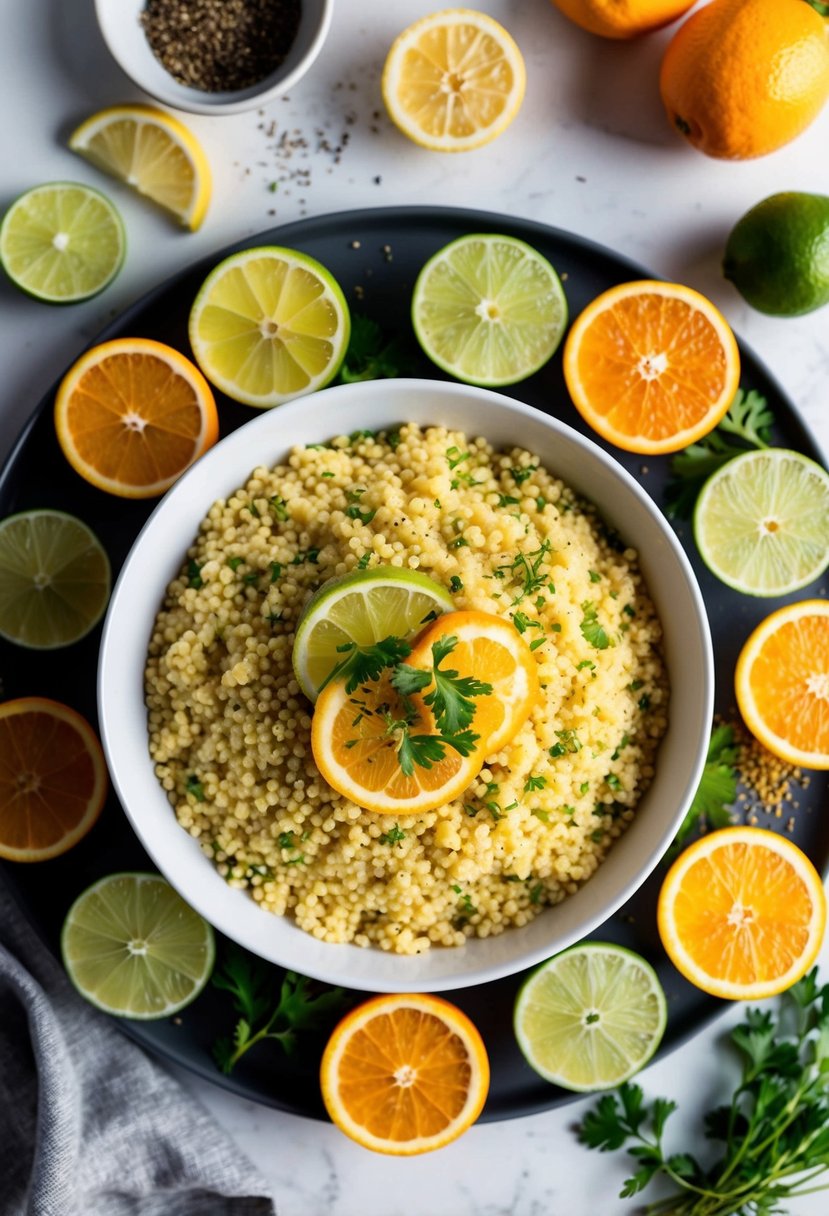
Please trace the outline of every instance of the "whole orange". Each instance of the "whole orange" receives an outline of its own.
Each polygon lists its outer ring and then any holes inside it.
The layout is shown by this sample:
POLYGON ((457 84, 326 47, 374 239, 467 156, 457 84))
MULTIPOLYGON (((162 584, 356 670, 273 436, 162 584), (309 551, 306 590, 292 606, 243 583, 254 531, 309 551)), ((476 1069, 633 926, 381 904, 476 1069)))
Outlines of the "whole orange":
POLYGON ((674 21, 692 7, 695 0, 552 0, 558 9, 575 23, 592 33, 615 39, 628 39, 660 28, 674 21))
POLYGON ((697 148, 709 156, 730 159, 745 159, 768 154, 795 138, 816 118, 829 95, 829 22, 806 0, 714 0, 685 21, 668 45, 661 65, 660 90, 671 124, 697 148))

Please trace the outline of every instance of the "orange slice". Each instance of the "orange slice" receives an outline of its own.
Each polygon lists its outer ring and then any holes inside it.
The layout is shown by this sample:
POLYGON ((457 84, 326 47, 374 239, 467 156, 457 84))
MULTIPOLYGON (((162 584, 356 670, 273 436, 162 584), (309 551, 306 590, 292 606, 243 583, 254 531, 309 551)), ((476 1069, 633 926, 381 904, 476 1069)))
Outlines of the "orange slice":
MULTIPOLYGON (((318 696, 312 721, 312 751, 316 763, 327 784, 365 810, 394 815, 420 813, 445 805, 460 795, 470 784, 482 767, 483 754, 478 747, 466 757, 450 746, 445 747, 443 758, 425 766, 416 763, 410 776, 401 769, 399 754, 401 732, 390 728, 390 723, 405 720, 406 708, 386 677, 366 684, 349 694, 343 681, 329 683, 318 696)), ((420 706, 421 713, 413 734, 434 734, 438 731, 433 717, 425 706, 420 706)))
POLYGON ((218 436, 218 418, 213 394, 201 372, 179 352, 159 342, 139 337, 104 342, 85 353, 64 377, 56 396, 55 423, 59 443, 71 465, 83 478, 101 490, 126 498, 145 498, 163 494, 187 468, 215 442, 218 436))
POLYGON ((787 838, 761 828, 733 827, 711 833, 694 843, 677 859, 666 876, 658 899, 658 928, 664 947, 675 966, 689 981, 709 994, 727 999, 758 999, 781 993, 800 979, 814 962, 822 942, 826 918, 826 899, 821 878, 805 854, 787 838))
POLYGON ((413 1155, 446 1146, 469 1128, 482 1110, 489 1088, 489 1062, 481 1036, 469 1018, 458 1008, 430 994, 376 996, 350 1012, 336 1027, 322 1055, 321 1085, 324 1104, 334 1124, 365 1148, 388 1154, 413 1155))
POLYGON ((101 811, 107 791, 107 772, 101 746, 92 728, 79 713, 60 703, 37 696, 0 703, 0 858, 22 862, 33 862, 53 858, 67 851, 89 831, 101 811))
MULTIPOLYGON (((540 699, 540 686, 536 661, 528 646, 511 622, 495 615, 477 610, 466 610, 443 614, 419 634, 407 663, 416 667, 429 668, 433 665, 432 646, 440 640, 455 636, 457 644, 441 665, 441 669, 457 670, 460 676, 476 678, 492 686, 492 694, 474 697, 475 712, 470 729, 480 736, 480 747, 485 757, 497 752, 513 739, 540 699)), ((428 696, 433 685, 422 689, 421 697, 428 696)))
POLYGON ((789 763, 811 769, 829 769, 829 603, 822 600, 808 600, 788 605, 767 616, 747 639, 738 659, 735 675, 735 689, 738 706, 748 728, 769 751, 789 763))
POLYGON ((604 438, 619 447, 636 453, 655 454, 673 452, 696 441, 713 429, 728 410, 739 384, 740 360, 737 344, 730 327, 715 306, 698 292, 678 284, 646 280, 618 285, 594 299, 574 322, 564 346, 564 375, 572 400, 588 424, 604 438))

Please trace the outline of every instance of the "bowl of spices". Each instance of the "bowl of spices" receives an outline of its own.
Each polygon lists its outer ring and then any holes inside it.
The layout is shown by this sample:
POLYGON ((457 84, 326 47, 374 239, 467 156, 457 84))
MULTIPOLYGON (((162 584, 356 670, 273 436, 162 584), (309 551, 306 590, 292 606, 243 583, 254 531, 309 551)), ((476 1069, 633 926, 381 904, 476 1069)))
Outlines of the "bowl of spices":
POLYGON ((101 32, 109 50, 124 72, 151 97, 173 108, 199 114, 231 114, 254 108, 275 97, 284 96, 312 65, 320 51, 329 28, 334 0, 96 0, 96 11, 101 32))

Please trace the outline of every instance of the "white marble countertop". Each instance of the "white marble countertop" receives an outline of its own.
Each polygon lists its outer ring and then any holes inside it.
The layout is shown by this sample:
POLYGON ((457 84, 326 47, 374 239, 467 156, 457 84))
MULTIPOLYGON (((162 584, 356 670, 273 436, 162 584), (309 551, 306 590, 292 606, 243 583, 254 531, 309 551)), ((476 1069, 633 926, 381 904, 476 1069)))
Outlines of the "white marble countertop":
MULTIPOLYGON (((720 274, 719 262, 727 232, 746 208, 781 188, 829 193, 829 108, 798 141, 759 161, 734 164, 709 160, 683 144, 669 128, 658 97, 657 78, 665 32, 629 45, 606 42, 576 30, 545 0, 478 0, 477 7, 500 19, 517 39, 527 61, 528 87, 523 108, 510 130, 487 148, 454 157, 421 151, 398 134, 383 114, 378 82, 385 51, 404 24, 441 6, 418 0, 339 0, 328 42, 308 79, 266 110, 224 118, 184 117, 206 146, 216 182, 207 221, 197 235, 176 231, 162 214, 101 176, 66 150, 65 139, 76 122, 104 105, 141 96, 109 58, 94 24, 92 0, 4 0, 0 66, 4 119, 0 133, 0 209, 31 184, 67 178, 99 185, 118 203, 128 227, 128 260, 117 282, 95 301, 65 309, 44 307, 0 281, 0 449, 4 449, 57 375, 112 317, 177 268, 274 224, 336 210, 402 204, 471 206, 539 220, 601 242, 708 295, 776 376, 827 450, 829 443, 829 309, 793 321, 766 318, 748 308, 720 274), (278 151, 283 131, 293 151, 278 151)), ((571 1129, 589 1103, 582 1102, 532 1117, 475 1127, 452 1147, 416 1160, 381 1158, 355 1146, 333 1128, 247 1103, 178 1071, 192 1095, 206 1104, 270 1180, 280 1216, 528 1216, 631 1212, 637 1205, 616 1198, 627 1168, 623 1154, 594 1154, 578 1146, 571 1129)), ((721 1100, 729 1058, 719 1047, 723 1032, 743 1011, 735 1006, 721 1021, 640 1075, 647 1093, 669 1095, 682 1103, 673 1123, 677 1147, 700 1152, 699 1113, 721 1100)), ((790 1207, 795 1216, 818 1216, 826 1211, 826 1198, 816 1194, 790 1207)), ((829 969, 829 943, 820 960, 829 969)))

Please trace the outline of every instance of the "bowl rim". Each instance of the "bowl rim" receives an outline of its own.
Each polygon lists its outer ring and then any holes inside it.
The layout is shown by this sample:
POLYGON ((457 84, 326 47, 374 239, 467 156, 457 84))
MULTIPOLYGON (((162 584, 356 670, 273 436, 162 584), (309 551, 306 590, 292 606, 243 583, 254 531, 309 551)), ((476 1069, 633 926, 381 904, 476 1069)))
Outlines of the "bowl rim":
MULTIPOLYGON (((123 0, 94 0, 96 19, 103 40, 111 56, 129 79, 150 97, 169 107, 194 114, 220 116, 246 112, 289 92, 309 70, 319 55, 328 35, 333 18, 334 0, 318 0, 320 10, 315 31, 305 52, 287 73, 281 74, 281 66, 259 82, 244 89, 212 94, 181 84, 158 63, 160 69, 169 80, 169 88, 147 79, 136 67, 135 62, 122 52, 123 40, 120 36, 131 13, 124 10, 123 0), (212 96, 216 100, 201 100, 212 96)), ((135 8, 140 11, 145 5, 145 0, 134 0, 135 8)), ((136 33, 143 36, 136 21, 136 33)))
MULTIPOLYGON (((261 413, 229 434, 196 462, 158 503, 136 537, 113 587, 100 642, 98 677, 99 726, 113 786, 130 823, 155 865, 187 901, 227 937, 268 961, 352 989, 394 992, 447 990, 485 983, 528 969, 593 932, 628 900, 660 862, 697 788, 705 761, 713 710, 715 661, 704 601, 686 553, 655 502, 625 468, 593 440, 538 409, 494 391, 443 380, 399 379, 335 386, 261 413), (683 597, 693 630, 683 634, 678 654, 695 681, 677 715, 693 738, 693 748, 675 722, 673 708, 661 750, 673 731, 673 750, 682 754, 685 780, 672 815, 656 815, 660 830, 649 835, 632 877, 615 858, 632 856, 636 816, 599 867, 616 878, 612 897, 599 900, 598 908, 580 915, 593 879, 528 924, 487 939, 469 939, 464 946, 432 949, 417 957, 318 941, 287 917, 275 917, 280 928, 265 932, 273 923, 246 892, 231 889, 179 823, 154 771, 147 744, 143 673, 150 630, 169 581, 176 573, 211 503, 244 483, 256 465, 282 463, 294 443, 318 442, 361 425, 389 428, 402 420, 427 425, 426 416, 411 418, 411 410, 423 399, 443 400, 428 415, 432 421, 470 433, 477 426, 470 405, 504 421, 505 439, 494 441, 485 421, 476 432, 498 446, 510 442, 534 449, 514 428, 524 425, 556 445, 560 456, 582 461, 612 493, 624 493, 628 504, 674 562, 672 577, 683 597), (176 560, 162 569, 146 555, 166 545, 176 560), (557 936, 537 930, 556 912, 566 927, 557 936), (454 411, 468 414, 464 426, 443 416, 454 411), (139 629, 129 627, 139 603, 139 629), (133 731, 123 729, 131 706, 133 731), (267 458, 262 458, 265 437, 271 436, 267 458)), ((552 474, 573 483, 547 452, 538 455, 552 474)), ((660 762, 644 801, 659 784, 660 762)), ((645 578, 654 599, 653 579, 645 578)))

